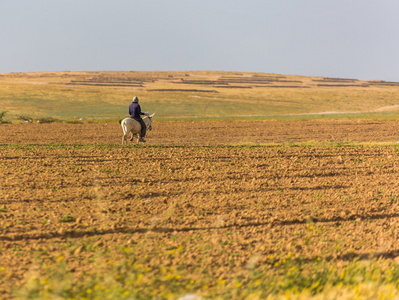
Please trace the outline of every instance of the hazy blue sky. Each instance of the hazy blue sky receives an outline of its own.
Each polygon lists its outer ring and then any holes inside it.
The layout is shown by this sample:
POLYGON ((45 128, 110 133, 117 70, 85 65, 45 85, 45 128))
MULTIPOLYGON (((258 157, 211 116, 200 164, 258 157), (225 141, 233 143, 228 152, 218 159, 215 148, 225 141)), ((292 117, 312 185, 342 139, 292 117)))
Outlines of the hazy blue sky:
POLYGON ((0 0, 0 72, 61 71, 72 70, 206 70, 243 71, 366 79, 377 79, 399 81, 399 1, 394 0, 196 0, 30 0, 0 0))

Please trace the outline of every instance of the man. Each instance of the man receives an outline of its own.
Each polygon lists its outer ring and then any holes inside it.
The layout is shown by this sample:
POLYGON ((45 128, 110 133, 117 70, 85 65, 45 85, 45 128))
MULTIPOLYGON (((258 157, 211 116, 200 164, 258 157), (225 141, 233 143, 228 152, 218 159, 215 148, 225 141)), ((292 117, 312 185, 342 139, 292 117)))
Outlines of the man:
POLYGON ((143 113, 141 112, 141 108, 138 102, 140 102, 139 101, 138 97, 134 96, 133 99, 132 103, 129 106, 129 113, 131 117, 132 118, 140 123, 141 127, 141 130, 140 137, 139 141, 144 142, 145 142, 144 138, 146 133, 146 126, 142 118, 141 119, 141 115, 148 115, 148 113, 143 113))

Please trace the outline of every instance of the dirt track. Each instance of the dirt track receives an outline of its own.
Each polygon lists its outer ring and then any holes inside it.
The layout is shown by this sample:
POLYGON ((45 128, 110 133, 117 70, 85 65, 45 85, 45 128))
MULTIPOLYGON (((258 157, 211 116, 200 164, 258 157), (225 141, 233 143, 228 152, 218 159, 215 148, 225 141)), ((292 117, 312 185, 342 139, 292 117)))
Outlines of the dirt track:
POLYGON ((192 281, 201 281, 205 270, 212 279, 228 281, 239 275, 244 280, 249 277, 248 265, 275 265, 277 256, 302 260, 320 258, 345 262, 373 257, 393 259, 399 256, 399 206, 399 189, 397 185, 399 158, 397 146, 307 146, 272 145, 254 146, 250 144, 310 141, 396 141, 399 122, 306 121, 302 122, 169 122, 154 124, 154 130, 149 133, 147 146, 132 147, 120 146, 121 132, 118 124, 28 124, 0 126, 0 289, 4 297, 10 296, 11 287, 20 286, 26 291, 29 276, 42 276, 46 271, 46 265, 63 261, 77 283, 90 274, 108 270, 110 260, 116 262, 124 259, 121 247, 137 254, 136 262, 147 268, 149 276, 158 276, 164 267, 178 269, 183 266, 190 271, 192 281))

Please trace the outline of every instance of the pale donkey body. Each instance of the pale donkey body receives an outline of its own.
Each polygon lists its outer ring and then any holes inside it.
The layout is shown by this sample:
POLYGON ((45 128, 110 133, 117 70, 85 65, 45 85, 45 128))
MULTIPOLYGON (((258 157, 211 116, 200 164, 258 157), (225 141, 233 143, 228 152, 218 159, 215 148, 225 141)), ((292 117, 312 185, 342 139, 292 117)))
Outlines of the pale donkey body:
MULTIPOLYGON (((127 145, 127 137, 130 132, 134 135, 138 136, 137 142, 139 142, 140 136, 141 127, 140 123, 132 118, 126 118, 122 120, 121 124, 123 132, 122 143, 123 144, 126 142, 127 145)), ((155 113, 151 115, 143 118, 143 120, 147 128, 147 130, 151 130, 152 128, 152 118, 155 114, 155 113)))

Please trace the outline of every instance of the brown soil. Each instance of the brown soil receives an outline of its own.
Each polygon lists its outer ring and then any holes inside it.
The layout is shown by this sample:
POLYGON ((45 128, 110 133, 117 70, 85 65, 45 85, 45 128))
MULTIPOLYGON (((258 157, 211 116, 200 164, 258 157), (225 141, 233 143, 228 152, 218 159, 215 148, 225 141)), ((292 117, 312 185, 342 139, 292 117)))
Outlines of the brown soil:
MULTIPOLYGON (((322 142, 390 142, 399 140, 399 121, 249 121, 235 122, 231 121, 201 122, 157 122, 155 117, 153 131, 148 132, 147 145, 189 145, 258 144, 304 142, 312 141, 322 142)), ((117 121, 109 123, 94 123, 72 124, 57 123, 43 124, 1 124, 0 129, 0 144, 116 144, 121 143, 122 131, 117 121)))
POLYGON ((337 121, 267 122, 154 122, 153 131, 148 134, 147 145, 138 147, 122 146, 120 124, 8 124, 0 126, 0 288, 3 298, 9 297, 12 287, 25 286, 28 278, 41 271, 43 262, 55 262, 61 257, 76 277, 98 272, 98 265, 90 264, 97 251, 102 251, 114 260, 122 259, 119 247, 129 244, 140 250, 150 270, 160 266, 176 266, 183 260, 192 273, 199 275, 203 269, 216 278, 228 280, 237 275, 248 276, 248 264, 260 265, 270 263, 270 255, 290 255, 299 259, 335 259, 343 262, 374 257, 394 258, 399 255, 398 234, 399 215, 397 178, 399 159, 397 146, 339 146, 338 141, 397 141, 399 122, 337 121), (332 145, 308 146, 289 146, 292 141, 332 141, 332 145), (168 249, 177 249, 183 241, 191 253, 185 256, 167 256, 168 249), (261 144, 283 142, 287 144, 255 146, 261 144), (212 246, 204 251, 203 245, 212 246), (155 251, 158 257, 150 257, 155 251))

